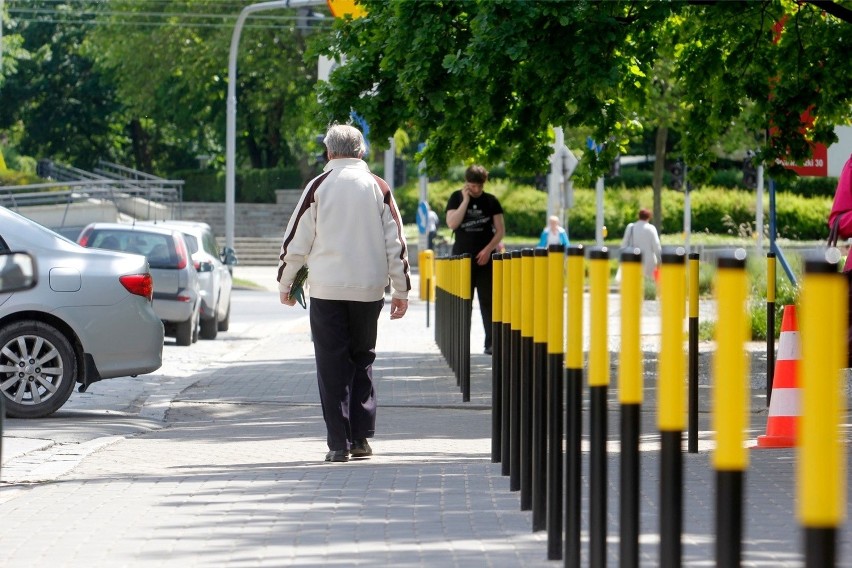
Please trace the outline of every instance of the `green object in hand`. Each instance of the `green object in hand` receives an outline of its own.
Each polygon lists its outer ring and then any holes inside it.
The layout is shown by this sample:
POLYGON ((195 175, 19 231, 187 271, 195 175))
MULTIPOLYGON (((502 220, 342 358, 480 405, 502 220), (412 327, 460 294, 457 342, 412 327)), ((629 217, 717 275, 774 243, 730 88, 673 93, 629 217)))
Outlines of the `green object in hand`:
POLYGON ((303 265, 297 272, 293 282, 292 282, 289 294, 289 297, 295 299, 303 308, 307 309, 304 291, 304 285, 306 281, 309 270, 307 265, 303 265))

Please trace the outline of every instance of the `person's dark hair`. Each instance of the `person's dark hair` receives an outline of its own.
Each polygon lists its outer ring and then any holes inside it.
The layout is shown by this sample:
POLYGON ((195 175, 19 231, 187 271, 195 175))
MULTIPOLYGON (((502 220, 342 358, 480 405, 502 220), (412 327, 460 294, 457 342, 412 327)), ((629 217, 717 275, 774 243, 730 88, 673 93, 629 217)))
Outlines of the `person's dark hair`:
POLYGON ((470 165, 465 172, 465 181, 471 183, 484 184, 488 178, 488 172, 482 165, 470 165))
POLYGON ((323 142, 327 150, 328 156, 332 158, 362 158, 366 151, 366 145, 362 133, 355 127, 348 125, 342 125, 338 124, 330 127, 325 136, 323 142))
POLYGON ((638 217, 640 220, 647 221, 651 219, 651 212, 647 209, 642 208, 644 209, 640 209, 638 213, 638 217))

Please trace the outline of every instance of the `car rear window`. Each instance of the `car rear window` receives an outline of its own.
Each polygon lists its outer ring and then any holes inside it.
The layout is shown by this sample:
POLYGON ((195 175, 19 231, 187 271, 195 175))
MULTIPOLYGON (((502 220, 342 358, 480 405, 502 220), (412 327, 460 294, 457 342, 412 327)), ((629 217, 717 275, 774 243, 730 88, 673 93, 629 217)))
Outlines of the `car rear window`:
POLYGON ((148 233, 140 231, 106 230, 102 229, 93 231, 90 236, 87 246, 94 248, 99 248, 145 255, 151 268, 177 268, 179 259, 171 236, 157 233, 148 233))
POLYGON ((184 240, 186 244, 190 256, 198 252, 199 248, 198 242, 197 238, 193 235, 187 234, 188 233, 183 233, 184 240))

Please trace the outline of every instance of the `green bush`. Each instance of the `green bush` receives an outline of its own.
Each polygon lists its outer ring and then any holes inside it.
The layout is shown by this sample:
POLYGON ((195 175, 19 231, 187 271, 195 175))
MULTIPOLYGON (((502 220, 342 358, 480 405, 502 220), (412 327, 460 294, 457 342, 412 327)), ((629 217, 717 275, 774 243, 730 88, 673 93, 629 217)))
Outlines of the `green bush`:
POLYGON ((824 197, 833 198, 838 181, 836 177, 799 177, 792 180, 783 182, 778 182, 776 186, 776 191, 782 192, 787 192, 804 197, 824 197))
MULTIPOLYGON (((503 208, 507 234, 532 238, 537 238, 544 227, 547 207, 547 194, 537 190, 530 186, 520 185, 504 180, 494 180, 486 184, 486 191, 495 195, 500 201, 503 208)), ((414 223, 416 219, 416 212, 419 202, 419 186, 416 181, 412 181, 396 189, 394 195, 405 223, 414 223)), ((462 182, 456 181, 429 182, 428 191, 429 204, 443 222, 447 201, 452 193, 461 188, 462 182)))
MULTIPOLYGON (((235 177, 235 198, 238 203, 275 203, 275 189, 287 189, 302 188, 307 180, 303 180, 298 168, 272 168, 268 169, 243 169, 236 172, 235 177)), ((225 200, 225 173, 202 170, 181 170, 171 173, 170 179, 184 180, 183 200, 189 202, 221 202, 225 200)))
POLYGON ((0 186, 4 186, 27 185, 41 183, 45 181, 32 173, 8 169, 0 172, 0 186))
POLYGON ((507 234, 528 237, 535 239, 539 237, 545 225, 547 206, 547 194, 529 187, 511 186, 503 191, 502 195, 498 197, 504 210, 504 217, 507 234))
MULTIPOLYGON (((751 239, 756 230, 755 226, 756 202, 754 192, 720 187, 704 187, 690 192, 691 232, 738 236, 751 239)), ((498 179, 487 183, 486 190, 500 198, 504 210, 508 235, 535 239, 546 224, 547 194, 531 186, 498 179)), ((776 195, 777 237, 799 240, 823 240, 827 235, 827 218, 831 205, 831 197, 818 197, 808 198, 783 191, 776 195)), ((620 239, 629 223, 634 221, 640 208, 652 208, 654 191, 649 187, 631 189, 623 187, 607 187, 604 198, 604 219, 608 239, 620 239)), ((591 240, 595 238, 596 208, 596 190, 588 188, 574 188, 573 207, 567 210, 567 230, 572 240, 591 240)), ((662 196, 663 216, 661 234, 679 234, 683 232, 684 193, 664 189, 662 196)), ((414 223, 419 197, 419 184, 414 178, 394 192, 405 223, 414 223)), ((461 181, 443 180, 429 183, 428 196, 430 206, 443 221, 447 201, 451 193, 461 187, 461 181)), ((769 201, 764 197, 765 223, 768 223, 769 201)), ((764 226, 764 234, 768 234, 768 226, 764 226)))
POLYGON ((653 183, 653 172, 650 170, 641 170, 635 167, 622 167, 618 176, 607 178, 606 182, 608 186, 613 187, 633 188, 650 187, 653 183))

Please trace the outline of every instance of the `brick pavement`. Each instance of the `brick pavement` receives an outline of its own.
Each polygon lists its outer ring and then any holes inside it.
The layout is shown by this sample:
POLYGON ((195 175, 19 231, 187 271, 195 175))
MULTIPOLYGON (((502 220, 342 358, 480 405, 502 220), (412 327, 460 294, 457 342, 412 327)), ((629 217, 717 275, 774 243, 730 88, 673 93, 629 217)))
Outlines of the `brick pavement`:
MULTIPOLYGON (((326 450, 312 361, 312 349, 306 321, 257 341, 244 359, 203 376, 172 399, 163 428, 104 444, 72 470, 51 482, 0 488, 0 516, 15 530, 0 531, 5 566, 307 566, 322 565, 453 566, 561 566, 546 560, 546 533, 532 533, 530 513, 519 511, 518 494, 511 492, 498 464, 490 464, 490 358, 477 353, 472 356, 471 404, 464 402, 425 325, 425 305, 414 300, 405 319, 390 323, 386 309, 381 320, 376 367, 379 413, 373 458, 332 465, 321 462, 326 450)), ((801 534, 793 513, 793 450, 752 451, 746 486, 744 559, 747 566, 801 566, 801 534)), ((713 481, 708 442, 702 442, 702 453, 684 455, 684 566, 713 565, 713 481)), ((642 566, 657 565, 659 466, 651 396, 643 414, 642 495, 642 566)), ((609 465, 609 561, 618 561, 618 404, 611 402, 609 465)), ((848 534, 844 529, 839 538, 841 565, 852 566, 848 534)), ((584 566, 587 562, 588 487, 584 488, 584 566)), ((763 433, 765 417, 754 414, 753 434, 763 433)), ((482 330, 475 324, 471 345, 481 346, 482 330)), ((702 438, 709 439, 706 415, 702 415, 702 438)), ((653 373, 648 373, 648 393, 653 389, 653 373)))

